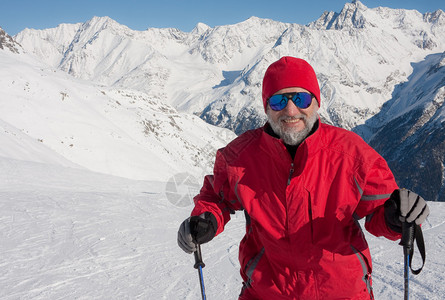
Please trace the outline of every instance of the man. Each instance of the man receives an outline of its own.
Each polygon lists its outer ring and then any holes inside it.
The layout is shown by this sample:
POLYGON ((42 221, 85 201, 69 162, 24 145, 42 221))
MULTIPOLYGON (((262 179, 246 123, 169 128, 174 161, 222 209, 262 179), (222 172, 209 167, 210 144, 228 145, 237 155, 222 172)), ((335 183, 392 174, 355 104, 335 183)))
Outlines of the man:
POLYGON ((315 72, 305 60, 291 57, 284 57, 268 67, 263 80, 262 98, 268 121, 264 127, 246 132, 217 152, 213 176, 206 176, 201 191, 195 198, 195 206, 190 217, 182 223, 178 232, 178 244, 184 251, 191 253, 196 250, 196 243, 201 244, 209 241, 223 230, 233 210, 244 210, 246 217, 246 233, 239 246, 239 258, 244 285, 238 299, 372 299, 371 276, 372 269, 370 252, 362 230, 357 220, 366 217, 365 228, 372 234, 394 240, 400 239, 402 221, 422 223, 429 214, 428 206, 422 198, 406 189, 399 190, 393 176, 384 159, 355 134, 349 131, 321 123, 317 114, 320 104, 320 91, 315 72))

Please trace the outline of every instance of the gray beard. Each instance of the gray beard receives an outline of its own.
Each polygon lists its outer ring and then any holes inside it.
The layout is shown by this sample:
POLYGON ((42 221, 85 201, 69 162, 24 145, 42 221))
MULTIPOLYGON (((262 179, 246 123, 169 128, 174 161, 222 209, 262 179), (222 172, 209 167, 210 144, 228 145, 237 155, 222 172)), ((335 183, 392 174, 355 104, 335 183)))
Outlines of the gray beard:
POLYGON ((281 139, 286 144, 291 146, 295 146, 300 144, 308 137, 311 132, 314 125, 318 119, 318 116, 315 112, 312 116, 308 118, 304 115, 296 116, 299 118, 305 123, 305 128, 301 131, 285 130, 281 125, 283 120, 290 119, 294 118, 284 116, 279 118, 278 122, 274 122, 270 116, 270 107, 268 107, 267 110, 268 121, 273 130, 281 139))

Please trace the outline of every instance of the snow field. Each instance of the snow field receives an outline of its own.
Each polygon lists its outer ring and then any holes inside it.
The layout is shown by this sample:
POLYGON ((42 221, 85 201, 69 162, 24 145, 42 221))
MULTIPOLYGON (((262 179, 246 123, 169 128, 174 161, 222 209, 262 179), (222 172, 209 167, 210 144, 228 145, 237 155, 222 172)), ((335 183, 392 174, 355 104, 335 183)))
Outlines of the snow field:
MULTIPOLYGON (((176 244, 177 230, 180 224, 190 213, 192 206, 180 207, 173 205, 165 195, 166 182, 132 180, 95 173, 89 171, 47 164, 0 158, 1 179, 0 192, 0 285, 0 298, 8 300, 17 299, 200 299, 198 272, 193 268, 194 260, 193 255, 186 255, 176 244)), ((239 273, 238 246, 244 231, 244 215, 238 212, 227 225, 225 231, 209 243, 202 246, 203 259, 207 266, 203 269, 206 290, 208 299, 237 299, 242 284, 239 273)), ((423 227, 427 251, 427 261, 421 275, 411 276, 411 299, 442 299, 445 294, 443 249, 445 245, 445 206, 441 203, 430 203, 432 214, 423 227)), ((401 299, 403 295, 403 252, 398 243, 367 235, 373 257, 374 270, 373 279, 376 299, 401 299)), ((414 268, 420 265, 420 254, 414 253, 414 268)))

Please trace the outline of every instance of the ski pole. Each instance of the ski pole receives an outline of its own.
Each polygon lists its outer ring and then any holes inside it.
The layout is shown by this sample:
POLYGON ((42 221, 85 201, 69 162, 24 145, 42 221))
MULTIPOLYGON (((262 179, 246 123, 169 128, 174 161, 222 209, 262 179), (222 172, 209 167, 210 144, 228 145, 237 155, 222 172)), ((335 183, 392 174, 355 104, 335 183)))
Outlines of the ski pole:
POLYGON ((205 300, 206 300, 205 290, 204 283, 202 268, 206 267, 205 266, 204 262, 202 260, 202 256, 200 244, 197 244, 197 250, 194 252, 195 262, 194 268, 199 270, 198 271, 200 282, 202 299, 205 300))
POLYGON ((400 244, 403 246, 404 256, 404 299, 407 300, 409 299, 409 277, 410 263, 412 259, 413 252, 414 236, 414 232, 415 228, 414 223, 402 222, 402 236, 400 244))

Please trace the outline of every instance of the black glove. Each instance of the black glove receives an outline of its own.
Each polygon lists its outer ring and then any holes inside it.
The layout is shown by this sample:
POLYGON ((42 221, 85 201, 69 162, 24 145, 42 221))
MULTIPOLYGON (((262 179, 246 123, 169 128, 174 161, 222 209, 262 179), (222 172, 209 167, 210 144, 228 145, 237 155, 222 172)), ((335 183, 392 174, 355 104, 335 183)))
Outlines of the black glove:
POLYGON ((208 242, 212 240, 216 234, 217 228, 217 221, 214 215, 210 212, 206 212, 198 216, 193 216, 186 219, 180 226, 178 233, 178 237, 177 241, 180 248, 187 253, 195 252, 197 248, 196 244, 203 244, 208 242))
POLYGON ((410 223, 414 222, 419 225, 425 221, 429 214, 429 208, 425 200, 417 194, 406 189, 402 189, 394 191, 384 205, 384 213, 386 222, 389 228, 398 233, 402 233, 402 222, 406 222, 410 223))

